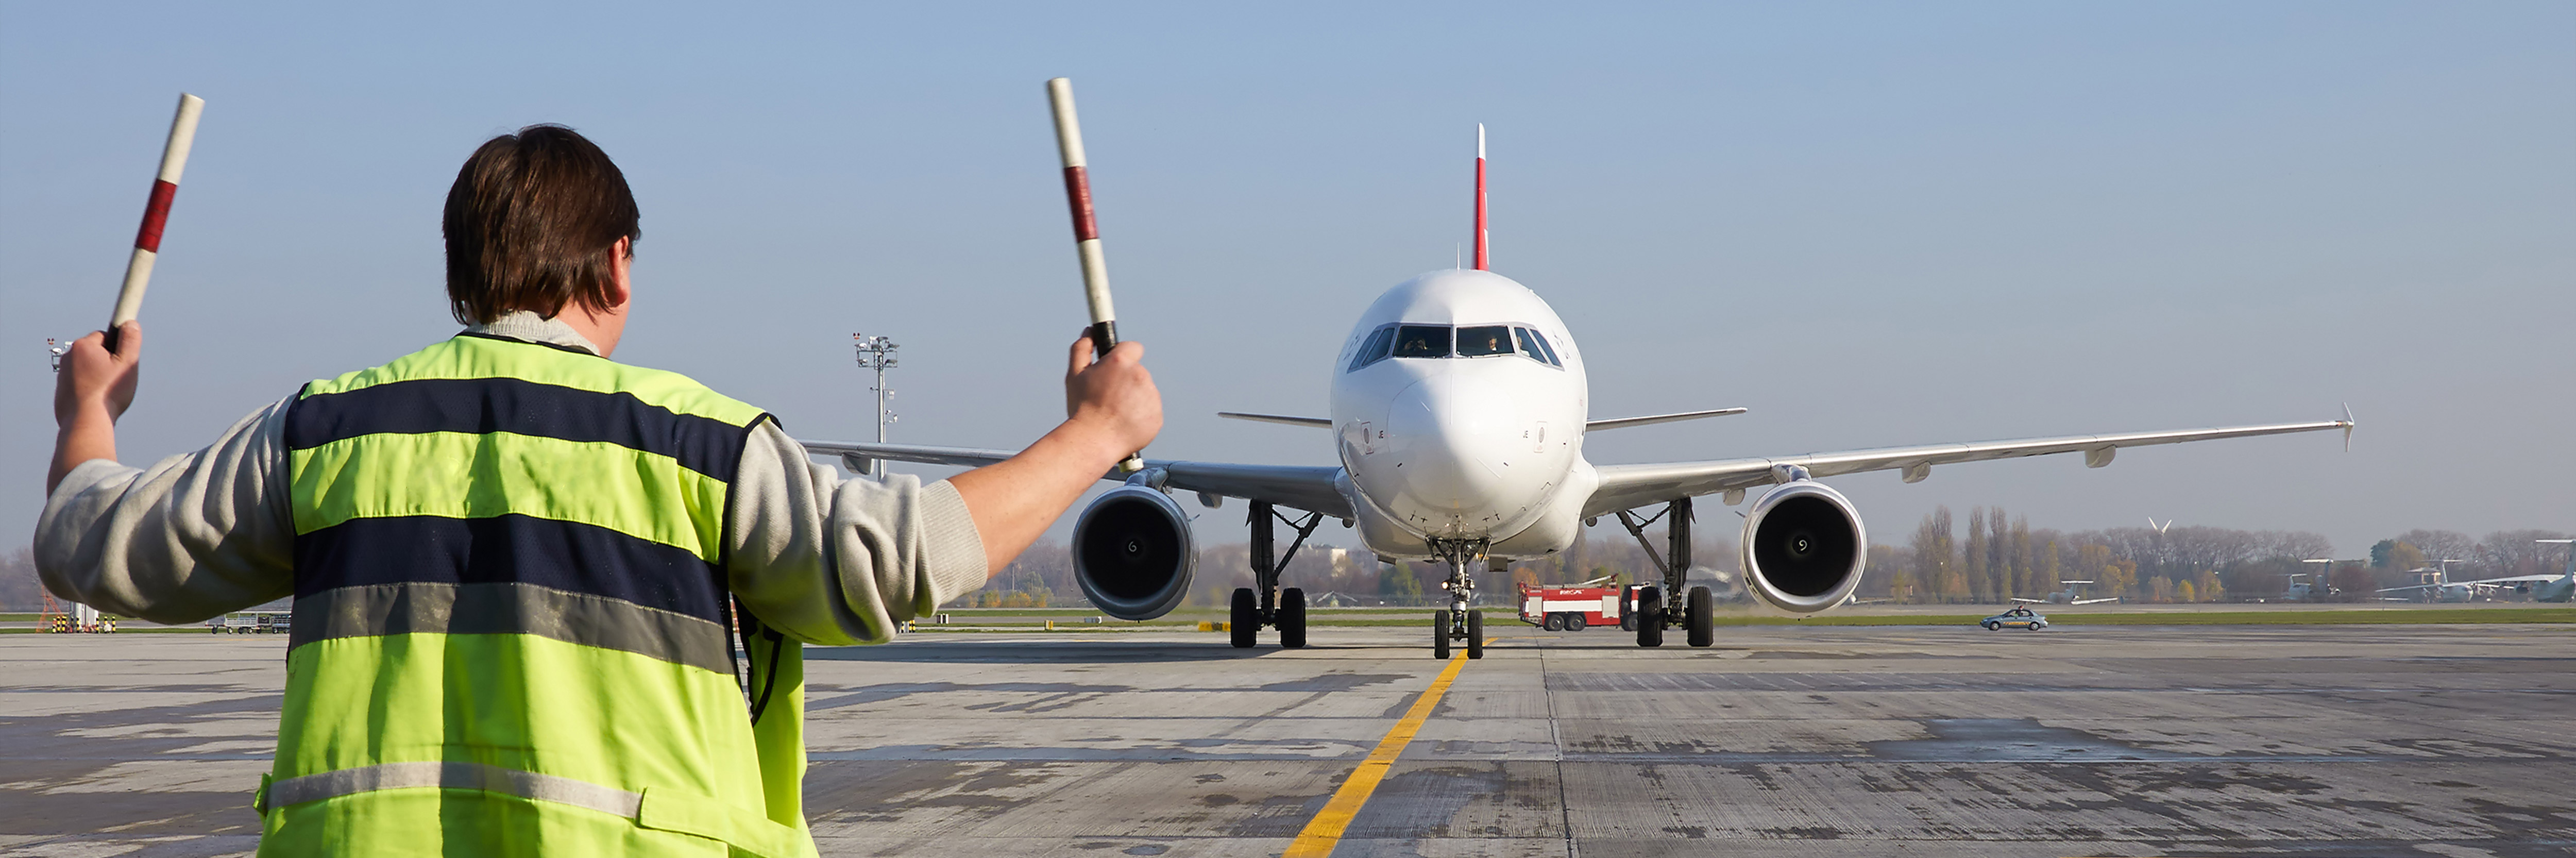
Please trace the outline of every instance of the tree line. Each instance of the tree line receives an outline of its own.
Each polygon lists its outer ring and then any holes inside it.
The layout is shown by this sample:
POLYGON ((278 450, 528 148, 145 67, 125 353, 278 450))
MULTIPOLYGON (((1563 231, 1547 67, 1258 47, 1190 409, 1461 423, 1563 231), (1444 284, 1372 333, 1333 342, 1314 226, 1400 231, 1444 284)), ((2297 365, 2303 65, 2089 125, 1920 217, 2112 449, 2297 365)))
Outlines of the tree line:
MULTIPOLYGON (((1873 544, 1858 597, 1908 603, 1999 604, 2014 598, 2047 599, 2053 594, 2160 604, 2284 599, 2294 575, 2326 575, 2342 599, 2367 600, 2380 588, 2418 583, 2414 571, 2448 558, 2452 580, 2559 572, 2565 568, 2564 547, 2533 542, 2567 535, 2547 530, 2504 530, 2477 537, 2446 530, 2412 530, 2381 541, 2363 558, 2336 558, 2331 541, 2313 532, 2179 525, 2068 531, 2038 527, 1999 506, 1971 508, 1963 517, 1944 506, 1925 516, 1902 544, 1873 544)), ((1447 570, 1437 562, 1382 562, 1369 552, 1310 541, 1284 570, 1283 585, 1304 588, 1312 599, 1333 593, 1361 604, 1418 605, 1438 601, 1447 570)), ((1605 521, 1556 557, 1516 563, 1507 579, 1479 572, 1479 592, 1496 605, 1508 602, 1514 583, 1571 583, 1606 576, 1625 583, 1653 580, 1655 567, 1635 540, 1619 526, 1605 521)), ((958 606, 1082 606, 1066 545, 1035 546, 978 592, 951 604, 958 606)), ((1188 605, 1223 606, 1234 588, 1253 584, 1246 543, 1202 546, 1188 605)), ((1741 599, 1732 530, 1694 541, 1694 579, 1741 599)), ((1657 553, 1666 548, 1660 525, 1647 531, 1657 553)))

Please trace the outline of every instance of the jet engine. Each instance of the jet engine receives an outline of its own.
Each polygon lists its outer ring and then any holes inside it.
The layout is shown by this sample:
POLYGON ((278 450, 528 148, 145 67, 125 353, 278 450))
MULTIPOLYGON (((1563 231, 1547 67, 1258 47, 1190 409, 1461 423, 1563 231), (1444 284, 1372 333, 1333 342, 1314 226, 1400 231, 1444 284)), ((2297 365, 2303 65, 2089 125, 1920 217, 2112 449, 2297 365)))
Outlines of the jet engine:
POLYGON ((1824 484, 1800 477, 1771 490, 1748 508, 1742 541, 1742 561, 1750 591, 1769 605, 1797 613, 1812 613, 1837 605, 1852 595, 1865 569, 1867 543, 1862 520, 1855 507, 1843 496, 1824 484))
POLYGON ((1187 593, 1195 563, 1194 543, 1186 514, 1169 495, 1149 487, 1127 484, 1103 494, 1081 514, 1073 530, 1071 550, 1077 581, 1090 601, 1107 615, 1126 620, 1144 620, 1162 616, 1180 603, 1187 593))

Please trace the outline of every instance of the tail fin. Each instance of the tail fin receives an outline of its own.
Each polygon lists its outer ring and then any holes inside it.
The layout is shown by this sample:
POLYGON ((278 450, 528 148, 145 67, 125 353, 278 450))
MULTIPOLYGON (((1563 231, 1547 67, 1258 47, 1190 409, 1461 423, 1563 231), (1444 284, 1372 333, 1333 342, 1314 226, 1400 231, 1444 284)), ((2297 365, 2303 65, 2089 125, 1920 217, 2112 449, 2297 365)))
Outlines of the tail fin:
POLYGON ((2568 546, 2568 560, 2564 580, 2576 583, 2576 539, 2541 539, 2534 542, 2562 544, 2568 546))
POLYGON ((1489 270, 1487 218, 1486 163, 1485 128, 1479 122, 1477 137, 1477 150, 1475 166, 1474 230, 1473 242, 1474 248, 1473 261, 1475 270, 1489 270))

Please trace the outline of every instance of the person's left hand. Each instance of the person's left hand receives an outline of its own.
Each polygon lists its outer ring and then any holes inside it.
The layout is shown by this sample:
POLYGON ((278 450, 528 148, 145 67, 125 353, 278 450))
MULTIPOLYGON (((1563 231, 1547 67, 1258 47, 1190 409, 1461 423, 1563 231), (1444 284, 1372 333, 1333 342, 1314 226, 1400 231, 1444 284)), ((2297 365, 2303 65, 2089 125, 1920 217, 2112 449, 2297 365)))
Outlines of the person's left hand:
POLYGON ((86 407, 103 408, 106 417, 113 422, 129 408, 136 394, 139 377, 139 357, 142 338, 138 321, 127 321, 119 328, 120 352, 109 352, 105 347, 105 332, 95 331, 74 341, 61 359, 53 407, 58 424, 67 427, 86 407))

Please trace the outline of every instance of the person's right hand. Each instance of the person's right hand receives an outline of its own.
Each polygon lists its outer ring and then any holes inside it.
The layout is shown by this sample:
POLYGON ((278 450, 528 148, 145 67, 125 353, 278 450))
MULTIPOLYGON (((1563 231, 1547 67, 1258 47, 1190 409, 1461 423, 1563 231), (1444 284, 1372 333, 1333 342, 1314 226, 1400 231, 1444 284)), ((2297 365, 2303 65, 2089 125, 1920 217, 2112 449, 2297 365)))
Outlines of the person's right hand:
POLYGON ((1142 365, 1143 344, 1132 341, 1120 343, 1103 359, 1095 363, 1093 341, 1086 335, 1077 339, 1071 347, 1065 383, 1069 423, 1081 424, 1100 434, 1102 442, 1112 445, 1118 458, 1143 449, 1156 437, 1162 424, 1162 405, 1151 375, 1142 365))

